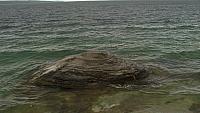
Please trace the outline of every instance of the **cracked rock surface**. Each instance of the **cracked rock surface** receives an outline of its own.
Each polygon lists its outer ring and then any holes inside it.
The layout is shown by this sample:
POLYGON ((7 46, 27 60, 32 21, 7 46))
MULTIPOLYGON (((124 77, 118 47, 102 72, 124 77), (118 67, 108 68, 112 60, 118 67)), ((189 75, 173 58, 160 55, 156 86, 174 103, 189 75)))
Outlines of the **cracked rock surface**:
POLYGON ((143 65, 139 65, 136 63, 130 60, 126 60, 118 57, 109 53, 105 52, 93 51, 89 51, 91 52, 85 52, 77 55, 69 56, 63 59, 57 61, 51 64, 48 64, 40 68, 34 73, 33 77, 30 81, 34 84, 42 86, 49 86, 67 88, 88 88, 99 87, 108 86, 114 84, 125 84, 130 82, 132 83, 143 80, 149 76, 149 73, 147 69, 143 65))

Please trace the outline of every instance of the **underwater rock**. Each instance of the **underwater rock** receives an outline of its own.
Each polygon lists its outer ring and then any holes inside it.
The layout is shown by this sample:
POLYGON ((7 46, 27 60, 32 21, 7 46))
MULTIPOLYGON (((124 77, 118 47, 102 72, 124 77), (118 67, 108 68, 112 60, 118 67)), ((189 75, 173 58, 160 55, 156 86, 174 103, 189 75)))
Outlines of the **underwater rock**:
POLYGON ((194 113, 200 113, 200 103, 193 103, 189 109, 191 111, 194 113))
POLYGON ((105 52, 93 51, 89 51, 91 52, 85 52, 77 55, 69 56, 61 60, 59 60, 52 64, 48 64, 42 67, 36 72, 33 74, 33 78, 30 81, 31 83, 42 86, 49 86, 67 88, 89 88, 98 87, 109 86, 113 84, 117 84, 136 83, 143 80, 149 76, 149 73, 146 67, 142 65, 140 65, 130 60, 126 60, 118 57, 109 53, 105 52))

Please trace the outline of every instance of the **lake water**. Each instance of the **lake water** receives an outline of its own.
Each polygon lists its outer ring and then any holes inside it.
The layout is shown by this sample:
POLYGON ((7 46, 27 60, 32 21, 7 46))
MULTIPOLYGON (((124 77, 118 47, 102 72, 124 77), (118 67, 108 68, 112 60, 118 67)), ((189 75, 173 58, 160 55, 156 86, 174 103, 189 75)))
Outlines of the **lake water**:
MULTIPOLYGON (((0 2, 0 113, 200 113, 200 1, 173 1, 169 2, 163 1, 158 2, 142 1, 110 2, 0 2), (158 85, 139 88, 133 88, 129 87, 117 89, 75 90, 51 89, 32 86, 23 83, 31 76, 30 71, 43 64, 55 61, 69 55, 72 55, 91 50, 105 50, 122 57, 134 60, 149 65, 156 65, 167 70, 173 77, 158 85)), ((166 75, 165 72, 160 74, 166 75)))

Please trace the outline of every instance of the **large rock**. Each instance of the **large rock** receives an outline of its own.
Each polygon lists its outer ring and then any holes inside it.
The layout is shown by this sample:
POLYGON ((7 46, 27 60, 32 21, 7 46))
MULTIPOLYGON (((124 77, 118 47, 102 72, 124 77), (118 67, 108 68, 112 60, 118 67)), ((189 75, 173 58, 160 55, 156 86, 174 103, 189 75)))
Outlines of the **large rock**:
POLYGON ((147 77, 148 77, 149 73, 145 67, 141 65, 139 65, 135 63, 130 60, 127 60, 116 57, 116 56, 106 52, 102 52, 90 51, 91 52, 87 52, 80 54, 76 55, 67 57, 52 64, 49 64, 42 67, 36 72, 35 72, 33 77, 31 80, 31 82, 37 85, 47 86, 51 86, 67 88, 87 88, 98 87, 109 86, 113 84, 117 84, 136 83, 139 81, 141 81, 147 77))

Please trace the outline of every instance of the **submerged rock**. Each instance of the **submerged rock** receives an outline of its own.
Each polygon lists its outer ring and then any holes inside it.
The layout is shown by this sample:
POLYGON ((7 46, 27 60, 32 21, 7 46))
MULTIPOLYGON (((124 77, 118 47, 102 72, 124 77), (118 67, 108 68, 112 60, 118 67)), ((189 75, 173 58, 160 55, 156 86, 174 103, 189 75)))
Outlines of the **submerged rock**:
POLYGON ((116 56, 106 52, 89 51, 91 52, 87 52, 80 54, 67 57, 61 60, 56 61, 55 63, 46 65, 45 66, 40 68, 36 73, 35 71, 33 78, 31 79, 31 83, 33 83, 37 85, 48 86, 53 86, 65 88, 89 88, 96 87, 109 86, 113 84, 117 84, 136 83, 143 80, 149 76, 149 73, 145 66, 136 64, 136 63, 130 60, 128 60, 122 59, 116 56))

